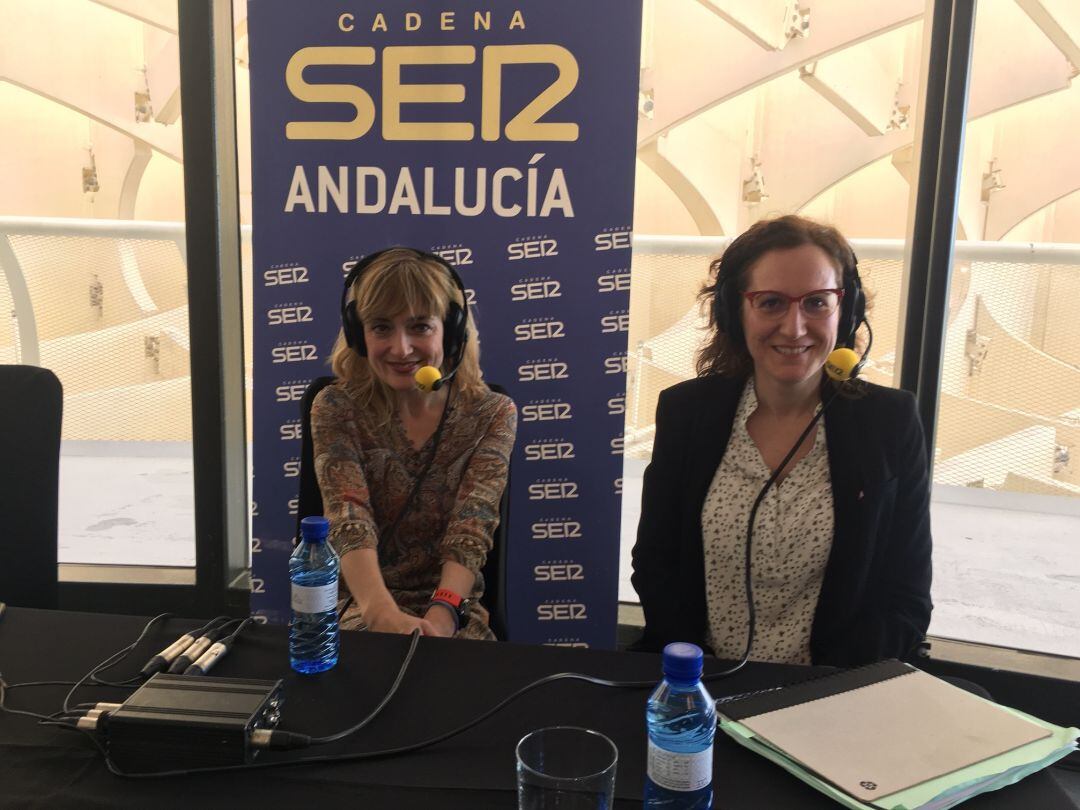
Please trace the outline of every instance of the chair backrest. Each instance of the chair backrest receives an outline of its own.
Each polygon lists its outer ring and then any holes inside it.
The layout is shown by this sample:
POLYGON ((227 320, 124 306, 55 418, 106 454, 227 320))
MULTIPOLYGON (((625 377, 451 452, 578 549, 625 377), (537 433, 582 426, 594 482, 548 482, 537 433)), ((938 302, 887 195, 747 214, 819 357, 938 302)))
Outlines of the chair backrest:
MULTIPOLYGON (((505 566, 506 559, 505 545, 508 535, 510 482, 508 473, 507 484, 502 496, 499 509, 500 521, 493 537, 493 546, 481 571, 485 584, 485 591, 482 603, 489 613, 490 626, 498 638, 506 639, 505 566)), ((296 537, 300 536, 300 522, 304 516, 323 515, 323 502, 314 467, 314 455, 311 434, 311 408, 316 395, 327 385, 335 381, 335 376, 318 377, 309 385, 301 401, 302 442, 301 447, 296 537)), ((509 396, 503 387, 488 382, 489 389, 496 393, 509 396)))
POLYGON ((0 369, 0 517, 3 521, 0 550, 9 557, 0 567, 0 601, 19 606, 55 609, 58 605, 57 549, 59 458, 63 401, 62 385, 52 371, 32 366, 2 365, 0 369))
MULTIPOLYGON (((492 548, 488 555, 482 570, 485 583, 485 592, 482 602, 489 612, 489 624, 498 639, 508 639, 506 623, 507 612, 506 603, 506 575, 507 545, 509 536, 509 512, 512 469, 508 467, 506 486, 503 491, 499 507, 500 520, 493 536, 492 548)), ((508 393, 503 387, 493 383, 487 383, 490 391, 510 397, 508 393)))
POLYGON ((299 485, 296 530, 294 536, 294 543, 298 541, 300 534, 300 521, 305 517, 323 515, 323 502, 315 472, 313 447, 311 433, 311 411, 314 399, 321 390, 336 380, 335 376, 321 376, 312 381, 306 390, 301 400, 301 422, 302 428, 299 485))

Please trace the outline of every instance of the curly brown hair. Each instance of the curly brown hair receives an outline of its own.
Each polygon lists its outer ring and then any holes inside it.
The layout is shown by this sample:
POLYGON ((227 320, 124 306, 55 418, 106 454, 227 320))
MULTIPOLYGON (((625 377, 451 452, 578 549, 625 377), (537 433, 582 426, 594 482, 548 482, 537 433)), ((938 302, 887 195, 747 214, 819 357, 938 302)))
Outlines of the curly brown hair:
POLYGON ((716 374, 733 377, 747 377, 752 371, 753 365, 742 330, 741 311, 742 293, 746 291, 750 271, 760 258, 770 251, 796 248, 805 245, 815 245, 825 252, 837 269, 841 286, 848 290, 857 276, 856 257, 849 243, 836 228, 796 215, 787 215, 757 222, 730 243, 721 256, 711 262, 709 272, 710 282, 703 286, 697 296, 702 308, 708 312, 709 341, 699 351, 696 362, 697 374, 701 376, 716 374))

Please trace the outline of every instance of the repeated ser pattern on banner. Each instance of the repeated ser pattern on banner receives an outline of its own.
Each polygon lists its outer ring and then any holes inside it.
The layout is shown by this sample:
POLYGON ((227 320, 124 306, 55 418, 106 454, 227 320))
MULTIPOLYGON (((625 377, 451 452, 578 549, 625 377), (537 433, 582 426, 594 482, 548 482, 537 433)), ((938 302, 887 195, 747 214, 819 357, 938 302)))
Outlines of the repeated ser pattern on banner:
POLYGON ((342 281, 355 260, 392 244, 408 244, 436 252, 456 267, 465 284, 480 335, 485 378, 504 386, 519 407, 518 437, 512 460, 506 596, 511 639, 548 644, 611 647, 615 638, 640 6, 620 0, 477 4, 382 2, 375 11, 343 14, 337 4, 260 0, 249 3, 252 90, 255 307, 253 611, 270 622, 288 620, 287 559, 295 530, 300 459, 300 400, 311 378, 328 374, 327 360, 337 332, 342 281))

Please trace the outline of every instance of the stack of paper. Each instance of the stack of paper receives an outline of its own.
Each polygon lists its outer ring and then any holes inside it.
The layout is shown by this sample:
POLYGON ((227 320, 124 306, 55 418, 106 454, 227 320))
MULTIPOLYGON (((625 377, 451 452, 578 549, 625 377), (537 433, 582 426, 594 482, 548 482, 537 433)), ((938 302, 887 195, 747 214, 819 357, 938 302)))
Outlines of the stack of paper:
POLYGON ((851 808, 889 810, 944 810, 972 796, 1009 785, 1073 752, 1080 733, 1076 728, 1062 728, 986 700, 898 661, 888 661, 717 705, 721 728, 738 742, 773 761, 807 783, 851 808))

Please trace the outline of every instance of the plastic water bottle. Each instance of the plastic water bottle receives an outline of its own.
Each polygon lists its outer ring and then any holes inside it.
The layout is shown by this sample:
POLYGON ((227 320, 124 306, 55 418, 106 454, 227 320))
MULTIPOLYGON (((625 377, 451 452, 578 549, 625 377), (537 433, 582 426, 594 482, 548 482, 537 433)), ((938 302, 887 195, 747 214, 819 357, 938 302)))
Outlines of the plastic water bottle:
POLYGON ((336 608, 339 576, 339 557, 326 539, 329 531, 328 519, 321 517, 305 517, 301 522, 301 541, 289 559, 292 616, 289 641, 290 665, 296 672, 307 674, 322 672, 333 667, 338 661, 339 636, 338 619, 336 608))
POLYGON ((666 646, 663 653, 663 679, 648 699, 646 713, 648 744, 645 808, 675 808, 686 810, 712 807, 712 756, 716 723, 715 702, 701 682, 703 652, 697 645, 686 643, 673 643, 666 646))

